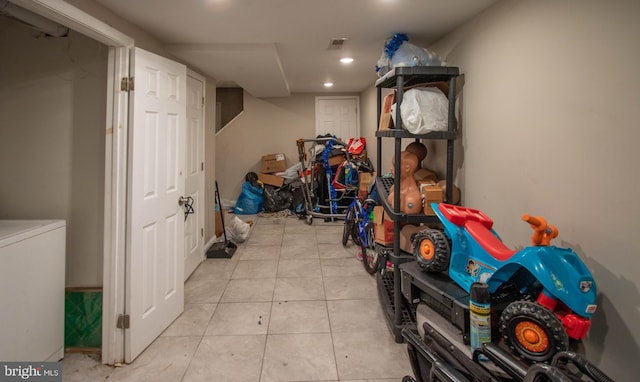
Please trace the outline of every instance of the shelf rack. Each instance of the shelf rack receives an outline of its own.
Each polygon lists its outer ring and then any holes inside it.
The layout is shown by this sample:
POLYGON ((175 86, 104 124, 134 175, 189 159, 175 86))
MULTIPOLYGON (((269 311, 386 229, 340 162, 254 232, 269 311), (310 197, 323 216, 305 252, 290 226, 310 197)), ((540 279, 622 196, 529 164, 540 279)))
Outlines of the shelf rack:
MULTIPOLYGON (((396 67, 376 81, 378 126, 382 107, 382 88, 396 89, 396 105, 401 105, 405 88, 416 85, 443 82, 448 84, 448 98, 449 102, 447 130, 417 135, 403 129, 399 106, 395 109, 396 116, 394 129, 376 131, 377 149, 377 169, 382 168, 382 138, 390 138, 394 140, 394 174, 400 174, 400 156, 403 138, 422 140, 447 140, 446 175, 446 200, 452 200, 453 184, 453 165, 454 143, 457 137, 457 128, 455 114, 456 90, 456 81, 460 70, 456 67, 430 66, 426 67, 396 67)), ((399 265, 413 260, 412 256, 408 256, 401 251, 399 241, 401 225, 405 223, 414 224, 438 222, 435 217, 422 214, 405 214, 396 207, 400 205, 400 192, 394 192, 393 208, 387 201, 390 188, 399 189, 400 179, 377 177, 376 182, 376 189, 385 212, 394 223, 394 240, 392 248, 388 248, 389 260, 393 265, 393 271, 380 273, 377 277, 379 296, 390 329, 397 343, 403 342, 402 329, 415 327, 415 322, 401 291, 401 274, 399 265)))

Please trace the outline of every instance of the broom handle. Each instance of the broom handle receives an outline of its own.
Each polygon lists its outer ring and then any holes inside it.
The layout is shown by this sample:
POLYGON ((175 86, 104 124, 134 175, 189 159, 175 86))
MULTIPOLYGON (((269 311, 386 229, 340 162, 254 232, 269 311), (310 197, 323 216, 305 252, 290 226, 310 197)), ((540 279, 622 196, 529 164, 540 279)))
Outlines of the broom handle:
POLYGON ((227 237, 226 232, 222 207, 219 192, 217 180, 215 182, 215 202, 219 207, 221 215, 221 219, 225 243, 229 242, 228 241, 227 237))

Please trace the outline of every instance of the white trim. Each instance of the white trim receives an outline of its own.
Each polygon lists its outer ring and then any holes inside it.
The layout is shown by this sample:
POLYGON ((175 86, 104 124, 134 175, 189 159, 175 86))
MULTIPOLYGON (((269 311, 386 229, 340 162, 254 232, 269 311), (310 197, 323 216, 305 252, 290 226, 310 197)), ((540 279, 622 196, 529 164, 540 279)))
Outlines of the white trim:
POLYGON ((215 133, 216 136, 221 132, 228 126, 234 122, 237 119, 244 114, 244 109, 236 115, 233 119, 228 122, 221 128, 217 131, 215 133))
MULTIPOLYGON (((202 159, 203 167, 201 172, 199 190, 201 197, 199 208, 201 209, 200 213, 198 214, 199 218, 198 226, 202 229, 202 233, 199 237, 202 250, 201 256, 201 261, 206 260, 206 250, 204 241, 205 217, 207 213, 206 204, 205 184, 206 180, 205 174, 206 168, 206 151, 205 140, 203 136, 203 140, 199 142, 202 155, 202 159)), ((207 85, 206 78, 191 69, 187 68, 187 77, 191 77, 201 82, 202 82, 202 95, 203 99, 202 112, 203 135, 206 135, 206 91, 207 85)))
POLYGON ((129 96, 127 92, 120 91, 118 79, 129 75, 130 49, 122 47, 116 48, 111 46, 109 54, 109 67, 108 80, 111 85, 108 89, 107 122, 107 135, 105 151, 105 217, 103 273, 102 355, 102 363, 111 364, 123 363, 124 357, 124 331, 116 328, 118 315, 125 313, 125 278, 126 230, 127 196, 127 172, 128 116, 129 96))
MULTIPOLYGON (((315 130, 317 135, 319 130, 318 127, 318 119, 319 109, 318 105, 320 100, 329 100, 350 99, 354 99, 356 102, 356 130, 357 136, 353 138, 357 138, 361 136, 360 119, 360 96, 315 96, 315 130)), ((341 137, 344 139, 347 139, 351 137, 341 137)))
POLYGON ((95 40, 109 46, 130 46, 134 44, 134 40, 128 36, 115 29, 107 24, 64 1, 56 0, 8 0, 12 3, 59 23, 95 40))

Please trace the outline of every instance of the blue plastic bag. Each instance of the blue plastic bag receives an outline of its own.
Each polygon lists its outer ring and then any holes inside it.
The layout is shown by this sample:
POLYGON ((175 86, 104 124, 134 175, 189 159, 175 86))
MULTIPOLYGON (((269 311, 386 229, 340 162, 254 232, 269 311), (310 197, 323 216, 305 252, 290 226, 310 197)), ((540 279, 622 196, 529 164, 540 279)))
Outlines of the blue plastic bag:
POLYGON ((242 190, 240 195, 233 210, 234 213, 240 215, 252 215, 263 211, 263 189, 258 186, 253 186, 249 181, 244 182, 242 190))

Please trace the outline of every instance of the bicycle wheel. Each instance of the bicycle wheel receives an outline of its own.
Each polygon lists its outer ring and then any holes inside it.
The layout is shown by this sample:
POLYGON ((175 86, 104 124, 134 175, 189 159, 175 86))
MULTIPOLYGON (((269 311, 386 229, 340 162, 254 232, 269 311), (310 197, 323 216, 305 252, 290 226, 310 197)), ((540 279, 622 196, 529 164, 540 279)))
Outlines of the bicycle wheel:
POLYGON ((362 205, 358 199, 353 207, 354 212, 353 217, 353 224, 351 234, 351 236, 356 246, 362 246, 362 241, 359 232, 359 225, 362 224, 363 216, 363 210, 362 205))
POLYGON ((374 231, 374 222, 368 222, 365 227, 364 232, 364 239, 361 245, 361 250, 363 258, 363 264, 365 269, 368 273, 372 275, 376 273, 378 269, 378 254, 375 248, 374 231))
POLYGON ((349 237, 352 236, 355 229, 355 206, 349 206, 345 214, 345 219, 343 228, 342 243, 343 247, 347 245, 349 237))

